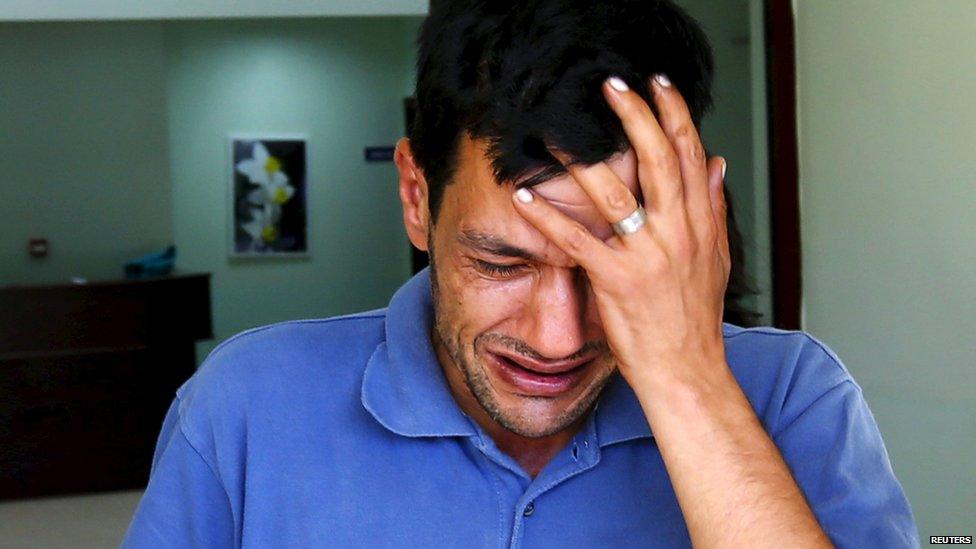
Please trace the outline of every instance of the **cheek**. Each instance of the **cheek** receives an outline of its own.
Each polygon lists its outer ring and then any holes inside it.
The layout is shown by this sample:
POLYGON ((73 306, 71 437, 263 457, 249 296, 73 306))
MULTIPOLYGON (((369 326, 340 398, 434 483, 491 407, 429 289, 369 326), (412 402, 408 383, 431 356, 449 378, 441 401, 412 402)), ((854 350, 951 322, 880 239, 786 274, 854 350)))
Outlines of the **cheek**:
POLYGON ((587 305, 586 309, 587 313, 587 320, 592 324, 600 328, 602 334, 602 321, 596 301, 595 295, 591 289, 588 289, 587 294, 587 305))
POLYGON ((532 278, 526 277, 509 281, 498 281, 486 279, 468 269, 459 269, 454 280, 453 297, 450 305, 454 307, 457 328, 463 330, 473 330, 476 334, 491 330, 519 317, 532 293, 532 278))

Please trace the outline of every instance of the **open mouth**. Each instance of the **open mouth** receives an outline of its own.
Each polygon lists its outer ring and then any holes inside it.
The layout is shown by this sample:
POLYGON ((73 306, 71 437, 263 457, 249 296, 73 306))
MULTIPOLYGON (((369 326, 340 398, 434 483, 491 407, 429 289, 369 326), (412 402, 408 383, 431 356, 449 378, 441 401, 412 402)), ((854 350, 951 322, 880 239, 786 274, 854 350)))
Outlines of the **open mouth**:
POLYGON ((508 356, 488 352, 492 368, 500 379, 521 394, 533 396, 555 396, 570 390, 576 386, 585 376, 593 360, 591 359, 575 364, 563 364, 551 367, 541 366, 530 360, 518 361, 508 356))

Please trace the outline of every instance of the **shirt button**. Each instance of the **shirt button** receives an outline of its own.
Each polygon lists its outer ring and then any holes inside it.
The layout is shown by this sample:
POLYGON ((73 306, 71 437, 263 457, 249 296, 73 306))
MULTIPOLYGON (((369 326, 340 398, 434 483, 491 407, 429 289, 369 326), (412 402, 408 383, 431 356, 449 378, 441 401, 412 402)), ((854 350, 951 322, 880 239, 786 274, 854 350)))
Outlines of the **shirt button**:
POLYGON ((523 512, 523 516, 527 517, 531 516, 534 512, 534 502, 529 502, 525 508, 523 512))

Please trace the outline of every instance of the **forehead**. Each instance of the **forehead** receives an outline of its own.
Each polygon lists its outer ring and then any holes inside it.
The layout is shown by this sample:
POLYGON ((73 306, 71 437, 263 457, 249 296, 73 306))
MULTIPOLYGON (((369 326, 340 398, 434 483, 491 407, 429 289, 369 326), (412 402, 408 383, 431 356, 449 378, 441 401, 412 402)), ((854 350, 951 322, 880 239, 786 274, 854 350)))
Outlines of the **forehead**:
MULTIPOLYGON (((481 237, 489 236, 531 252, 542 259, 556 263, 567 263, 567 257, 515 210, 511 197, 514 187, 512 182, 496 183, 486 151, 485 142, 464 136, 460 144, 455 181, 445 189, 442 214, 448 214, 445 218, 452 218, 453 231, 463 245, 471 245, 471 239, 463 237, 476 233, 481 237)), ((547 200, 562 213, 579 222, 601 240, 605 240, 613 235, 612 228, 580 185, 567 173, 532 187, 533 192, 547 200)), ((608 158, 607 163, 636 197, 639 192, 636 158, 632 150, 608 158)))

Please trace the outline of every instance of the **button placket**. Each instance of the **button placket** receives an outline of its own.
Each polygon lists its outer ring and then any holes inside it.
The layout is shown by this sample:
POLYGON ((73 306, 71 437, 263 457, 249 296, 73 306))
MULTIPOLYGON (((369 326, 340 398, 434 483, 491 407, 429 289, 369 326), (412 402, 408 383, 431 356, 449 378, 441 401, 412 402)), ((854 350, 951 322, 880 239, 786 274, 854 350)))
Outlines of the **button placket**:
POLYGON ((562 454, 562 467, 557 471, 547 471, 548 474, 537 476, 524 494, 525 499, 531 498, 525 505, 520 516, 517 509, 511 537, 511 547, 521 547, 525 530, 530 521, 526 519, 534 514, 536 500, 551 489, 575 476, 585 472, 596 466, 600 460, 600 450, 595 429, 595 420, 591 418, 581 437, 573 439, 573 444, 569 453, 572 461, 568 461, 565 454, 562 454))

